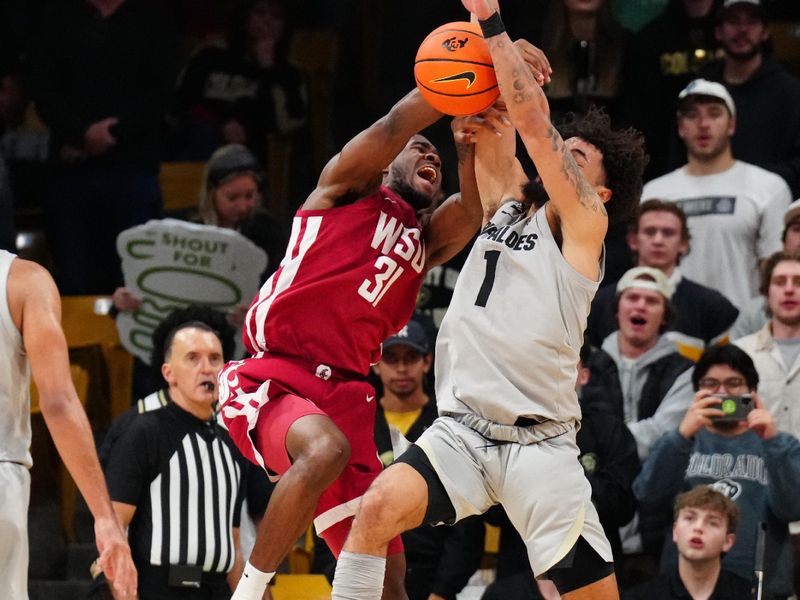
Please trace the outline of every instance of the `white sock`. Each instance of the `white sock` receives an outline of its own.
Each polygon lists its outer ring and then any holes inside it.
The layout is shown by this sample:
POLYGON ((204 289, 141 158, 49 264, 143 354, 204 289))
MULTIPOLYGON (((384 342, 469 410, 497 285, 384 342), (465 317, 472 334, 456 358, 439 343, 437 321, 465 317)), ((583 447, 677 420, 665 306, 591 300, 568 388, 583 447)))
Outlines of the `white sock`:
POLYGON ((255 568, 249 561, 244 565, 243 573, 230 600, 261 600, 267 586, 276 573, 274 572, 267 573, 255 568))
POLYGON ((375 556, 342 551, 337 562, 333 584, 331 600, 381 600, 386 563, 386 558, 375 556))

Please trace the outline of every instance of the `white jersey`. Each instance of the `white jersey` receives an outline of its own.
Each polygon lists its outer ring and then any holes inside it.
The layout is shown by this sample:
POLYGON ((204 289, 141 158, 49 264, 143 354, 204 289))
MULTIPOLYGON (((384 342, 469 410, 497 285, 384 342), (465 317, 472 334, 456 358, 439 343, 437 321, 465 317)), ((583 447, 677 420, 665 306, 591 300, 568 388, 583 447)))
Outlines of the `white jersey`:
POLYGON ((691 251, 681 259, 680 268, 685 276, 722 292, 734 305, 742 307, 758 294, 759 281, 758 261, 781 249, 781 233, 783 229, 783 215, 792 198, 788 185, 780 176, 745 162, 736 161, 733 167, 721 173, 702 176, 690 176, 683 167, 649 182, 643 188, 642 201, 655 198, 677 203, 686 214, 691 235, 691 251))
POLYGON ((578 362, 591 301, 599 284, 581 275, 566 262, 552 235, 544 207, 530 217, 520 203, 509 203, 500 208, 478 237, 461 272, 438 336, 435 362, 437 403, 440 413, 471 413, 494 423, 513 425, 519 417, 566 422, 580 419, 580 409, 575 389, 578 362))
POLYGON ((8 296, 7 283, 10 267, 16 255, 0 249, 0 353, 4 359, 0 361, 0 461, 17 462, 29 468, 32 464, 30 449, 31 437, 29 383, 29 365, 24 351, 21 334, 13 322, 7 300, 8 296))

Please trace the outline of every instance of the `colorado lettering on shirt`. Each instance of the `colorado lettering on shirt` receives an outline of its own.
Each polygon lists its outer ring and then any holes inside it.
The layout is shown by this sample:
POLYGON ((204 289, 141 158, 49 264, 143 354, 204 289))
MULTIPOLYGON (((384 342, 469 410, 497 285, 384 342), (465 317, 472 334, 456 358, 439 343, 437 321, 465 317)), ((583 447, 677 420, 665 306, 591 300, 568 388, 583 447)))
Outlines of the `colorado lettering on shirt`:
POLYGON ((715 479, 729 478, 734 479, 755 481, 763 485, 768 485, 768 476, 763 458, 759 456, 746 454, 735 456, 728 454, 708 454, 692 453, 686 473, 686 477, 707 477, 715 479))
POLYGON ((499 228, 490 222, 482 231, 479 237, 489 239, 500 243, 504 243, 507 247, 515 251, 531 251, 535 246, 538 235, 534 233, 522 235, 511 229, 511 225, 505 225, 499 228))

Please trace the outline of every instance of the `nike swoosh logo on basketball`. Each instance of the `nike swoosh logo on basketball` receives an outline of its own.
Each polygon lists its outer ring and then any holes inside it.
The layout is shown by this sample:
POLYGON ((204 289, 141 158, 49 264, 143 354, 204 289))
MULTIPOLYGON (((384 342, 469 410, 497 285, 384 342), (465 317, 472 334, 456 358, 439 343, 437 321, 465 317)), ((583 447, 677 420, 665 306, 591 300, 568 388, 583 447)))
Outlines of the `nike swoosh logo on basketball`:
POLYGON ((472 71, 466 71, 459 73, 455 74, 433 80, 431 83, 436 83, 456 81, 463 79, 468 81, 467 88, 468 89, 473 85, 476 79, 476 74, 472 71))
POLYGON ((366 399, 367 403, 372 402, 375 398, 374 396, 368 395, 367 394, 366 399))

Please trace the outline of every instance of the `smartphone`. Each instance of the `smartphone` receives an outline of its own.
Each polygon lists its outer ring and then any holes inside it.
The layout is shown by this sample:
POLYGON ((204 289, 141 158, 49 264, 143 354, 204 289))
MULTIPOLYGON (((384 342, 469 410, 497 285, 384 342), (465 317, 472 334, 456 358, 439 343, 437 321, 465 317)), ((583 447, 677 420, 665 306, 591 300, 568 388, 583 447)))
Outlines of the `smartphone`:
POLYGON ((721 400, 720 409, 725 415, 712 417, 712 422, 719 423, 734 423, 746 420, 749 413, 754 407, 753 401, 751 395, 745 395, 737 396, 725 394, 713 394, 712 396, 721 400))

